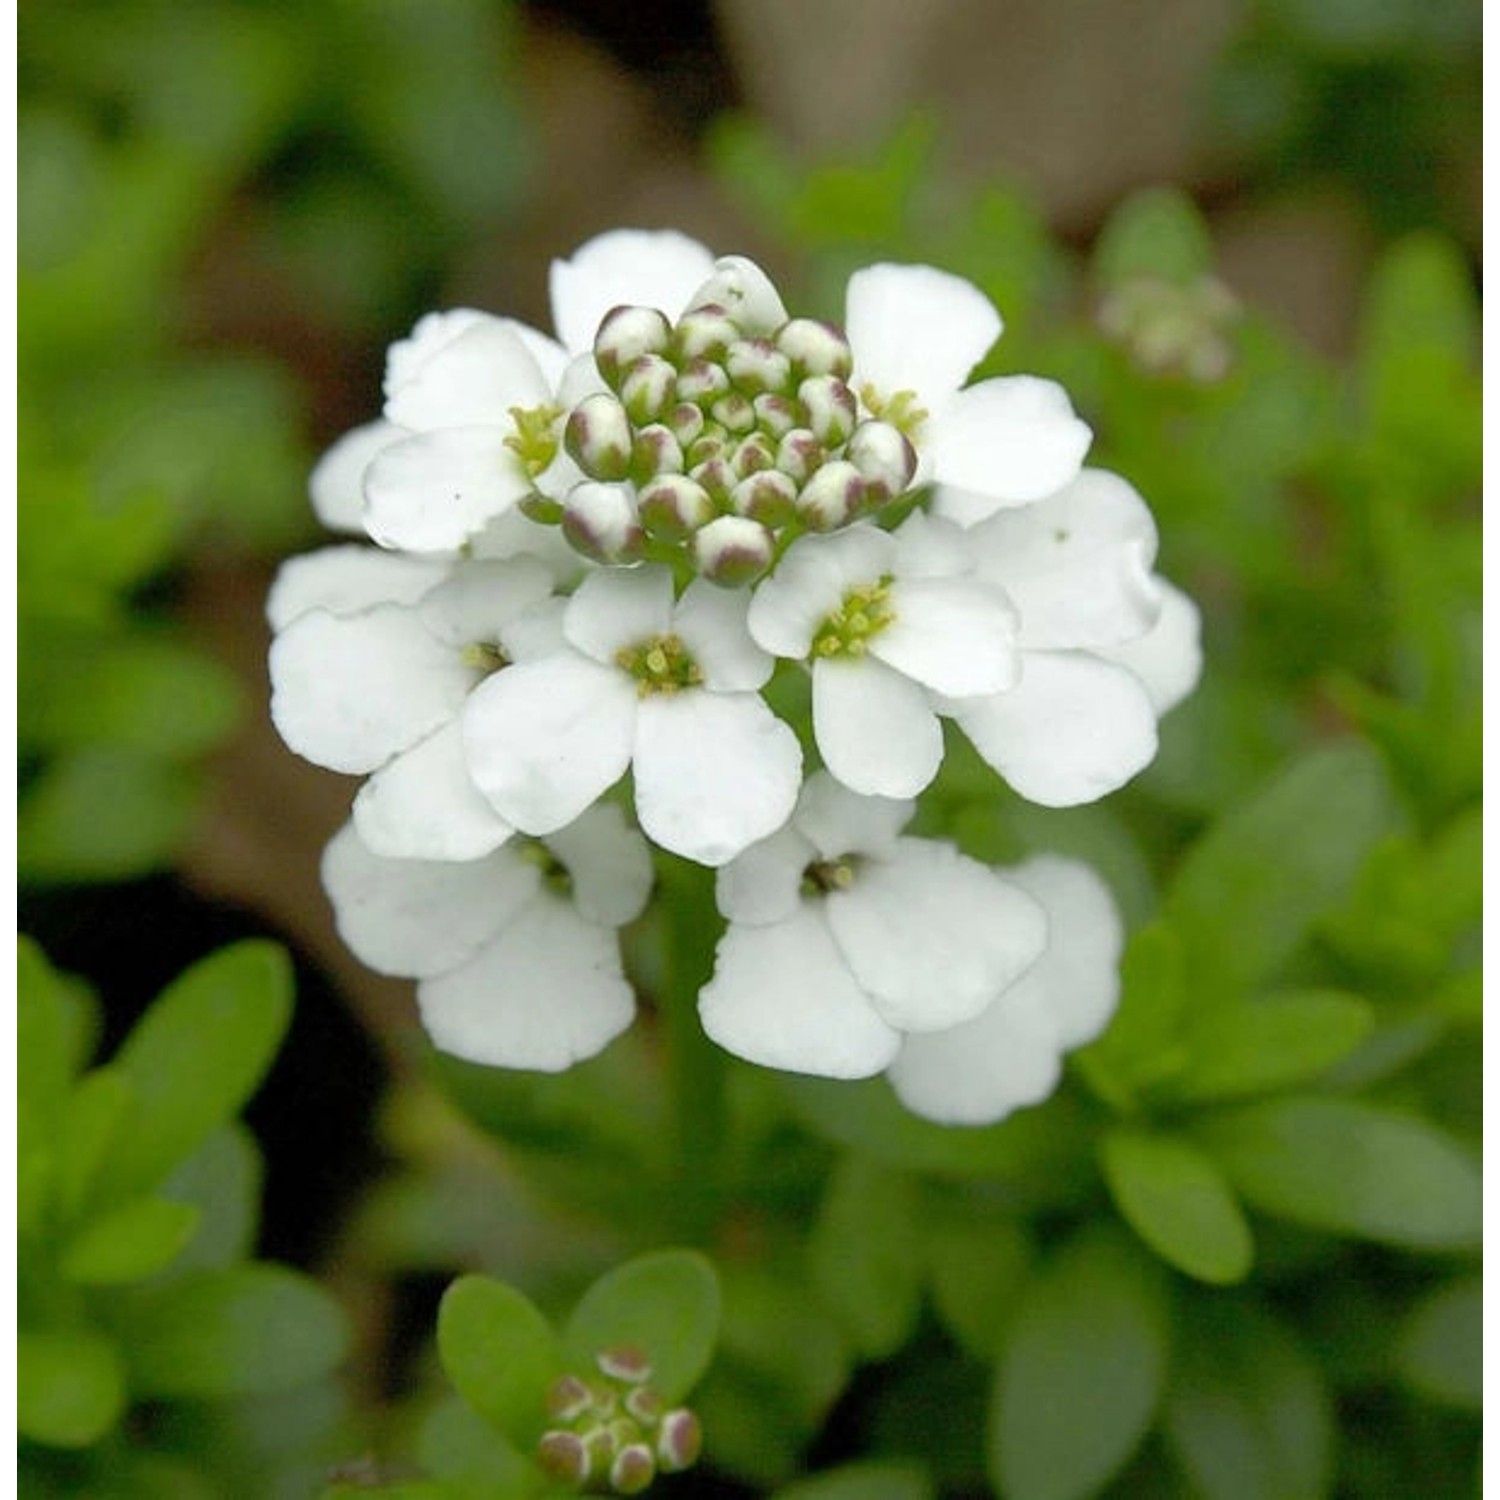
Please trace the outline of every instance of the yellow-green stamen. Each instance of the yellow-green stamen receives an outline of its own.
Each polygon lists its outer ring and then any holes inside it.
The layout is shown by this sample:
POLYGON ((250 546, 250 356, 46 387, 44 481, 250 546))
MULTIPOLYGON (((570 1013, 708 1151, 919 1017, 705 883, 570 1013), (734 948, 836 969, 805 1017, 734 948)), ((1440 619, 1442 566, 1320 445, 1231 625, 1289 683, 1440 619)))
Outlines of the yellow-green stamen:
POLYGON ((860 399, 867 410, 877 419, 888 423, 895 427, 914 443, 930 413, 918 403, 917 393, 911 390, 900 390, 887 397, 878 392, 871 383, 863 383, 859 390, 860 399))
POLYGON ((533 408, 512 407, 508 410, 515 426, 515 432, 504 439, 505 444, 517 454, 527 475, 533 479, 546 470, 556 457, 559 445, 559 423, 563 415, 563 408, 549 403, 533 408))
POLYGON ((675 633, 652 637, 631 647, 622 648, 616 655, 616 664, 637 680, 639 696, 645 697, 655 693, 675 693, 681 689, 700 685, 703 679, 702 672, 675 633))
POLYGON ((816 658, 850 657, 859 658, 865 654, 869 641, 894 621, 895 613, 888 599, 892 577, 886 574, 878 582, 856 586, 846 591, 841 604, 825 618, 813 636, 811 655, 816 658))

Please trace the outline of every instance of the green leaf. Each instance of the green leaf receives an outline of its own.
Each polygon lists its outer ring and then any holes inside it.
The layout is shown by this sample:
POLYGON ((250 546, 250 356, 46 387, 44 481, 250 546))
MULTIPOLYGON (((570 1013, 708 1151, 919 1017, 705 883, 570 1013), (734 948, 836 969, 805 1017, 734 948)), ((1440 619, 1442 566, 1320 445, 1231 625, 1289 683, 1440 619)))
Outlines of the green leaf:
POLYGON ((1249 1273, 1255 1252, 1249 1227, 1239 1204, 1213 1161, 1184 1138, 1119 1126, 1102 1136, 1100 1148, 1105 1179, 1122 1216, 1141 1238, 1173 1266, 1200 1280, 1221 1285, 1240 1281, 1249 1273))
POLYGON ((113 1345, 101 1335, 85 1328, 72 1330, 22 1331, 17 1338, 17 1420, 21 1435, 49 1446, 76 1448, 95 1443, 115 1426, 126 1404, 126 1388, 120 1361, 113 1345))
POLYGON ((1180 1321, 1179 1354, 1164 1409, 1164 1427, 1171 1451, 1206 1500, 1319 1500, 1330 1488, 1334 1436, 1328 1398, 1316 1365, 1293 1337, 1252 1305, 1201 1300, 1180 1321))
POLYGON ((1315 1228, 1418 1250, 1448 1250, 1478 1247, 1481 1235, 1481 1176, 1474 1158, 1455 1141, 1419 1119, 1352 1101, 1296 1097, 1269 1101, 1205 1118, 1194 1133, 1221 1165, 1237 1190, 1252 1204, 1270 1214, 1315 1228))
POLYGON ((920 1199, 915 1182, 903 1175, 860 1158, 845 1158, 833 1173, 808 1245, 813 1281, 826 1304, 846 1326, 857 1349, 867 1358, 879 1360, 894 1354, 910 1336, 919 1313, 921 1294, 920 1199))
POLYGON ((1189 284, 1212 270, 1214 261, 1213 245, 1205 222, 1192 199, 1174 187, 1156 187, 1135 192, 1116 209, 1104 227, 1094 252, 1093 273, 1106 287, 1138 277, 1149 277, 1179 284, 1189 284))
POLYGON ((191 967, 158 997, 121 1048, 113 1063, 134 1086, 138 1102, 131 1130, 110 1156, 110 1181, 118 1196, 156 1186, 250 1099, 270 1065, 291 1017, 292 970, 284 950, 270 942, 254 940, 228 946, 191 967))
POLYGON ((921 1214, 935 1311, 950 1334, 970 1355, 986 1364, 992 1361, 1007 1321, 1021 1297, 1033 1260, 1033 1246, 1021 1223, 976 1215, 971 1204, 961 1199, 954 1207, 968 1212, 948 1212, 929 1204, 921 1214))
POLYGON ((135 1089, 119 1068, 112 1064, 91 1071, 82 1079, 75 1091, 58 1137, 58 1212, 64 1223, 74 1220, 82 1213, 93 1195, 116 1138, 122 1135, 135 1109, 135 1089))
POLYGON ((1365 745, 1356 742, 1313 751, 1292 764, 1268 786, 1213 826, 1188 854, 1167 897, 1164 912, 1183 938, 1188 984, 1214 994, 1247 990, 1276 974, 1321 915, 1347 897, 1366 854, 1391 826, 1393 811, 1386 776, 1378 757, 1365 745))
POLYGON ((1416 1392, 1442 1404, 1477 1412, 1483 1407, 1483 1284, 1477 1275, 1446 1283, 1429 1294, 1414 1306, 1397 1332, 1395 1350, 1396 1369, 1403 1383, 1416 1392))
POLYGON ((120 1341, 129 1364, 131 1390, 145 1396, 211 1398, 276 1392, 312 1382, 329 1373, 343 1357, 349 1336, 341 1307, 311 1279, 284 1267, 254 1263, 223 1270, 199 1270, 132 1294, 119 1309, 120 1341))
POLYGON ((1188 1062, 1169 1087, 1175 1101, 1200 1103, 1273 1092, 1315 1079, 1358 1048, 1374 1028, 1374 1014, 1368 1003, 1358 997, 1330 990, 1290 991, 1204 1009, 1191 1022, 1187 1031, 1188 1062))
POLYGON ((1152 1423, 1165 1378, 1170 1340, 1168 1308, 1160 1272, 1125 1240, 1105 1231, 1093 1231, 1073 1241, 1037 1274, 1024 1296, 1002 1346, 991 1416, 988 1457, 991 1478, 1011 1500, 1076 1500, 1097 1493, 1133 1454, 1152 1423))
POLYGON ((23 934, 18 939, 16 1051, 18 1113, 45 1135, 55 1130, 63 1112, 74 1067, 69 1044, 69 1022, 64 978, 53 969, 40 947, 23 934))
POLYGON ((525 1449, 533 1445, 543 1430, 547 1389, 562 1371, 558 1340, 546 1318, 521 1292, 497 1280, 468 1274, 448 1287, 439 1308, 437 1334, 439 1353, 448 1378, 469 1406, 496 1429, 525 1449))
POLYGON ((140 1280, 165 1268, 173 1261, 196 1229, 199 1216, 197 1208, 162 1198, 145 1197, 125 1202, 93 1218, 69 1240, 60 1257, 59 1268, 65 1278, 81 1284, 104 1285, 140 1280))
POLYGON ((849 1464, 799 1480, 776 1491, 771 1500, 933 1500, 936 1492, 932 1479, 922 1467, 910 1462, 870 1461, 849 1464))
POLYGON ((506 1500, 552 1492, 537 1468, 489 1423, 458 1397, 446 1397, 435 1404, 423 1417, 417 1439, 416 1459, 424 1470, 451 1482, 441 1493, 474 1500, 506 1500))
POLYGON ((596 1354, 611 1347, 632 1346, 644 1352, 653 1370, 652 1384, 668 1402, 680 1402, 709 1368, 719 1330, 722 1298, 713 1265, 696 1251, 675 1249, 649 1253, 635 1258, 609 1272, 587 1289, 566 1325, 563 1340, 568 1359, 578 1370, 593 1370, 596 1354))
POLYGON ((216 1131, 168 1177, 161 1190, 164 1197, 194 1208, 199 1215, 197 1229, 174 1264, 174 1272, 190 1268, 223 1267, 252 1257, 258 1227, 263 1170, 256 1140, 243 1125, 234 1122, 216 1131))

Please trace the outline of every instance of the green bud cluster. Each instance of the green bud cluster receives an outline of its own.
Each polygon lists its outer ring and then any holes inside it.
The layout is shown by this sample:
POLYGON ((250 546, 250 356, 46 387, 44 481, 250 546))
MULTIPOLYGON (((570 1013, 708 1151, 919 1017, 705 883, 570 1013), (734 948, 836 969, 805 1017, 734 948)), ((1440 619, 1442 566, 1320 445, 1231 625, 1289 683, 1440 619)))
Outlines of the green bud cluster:
POLYGON ((596 1357, 597 1374, 585 1377, 570 1373, 559 1378, 548 1391, 547 1410, 552 1424, 538 1442, 537 1461, 551 1477, 576 1488, 633 1496, 647 1489, 659 1473, 677 1473, 694 1465, 701 1450, 701 1426, 696 1415, 686 1408, 670 1408, 650 1383, 652 1369, 637 1349, 626 1347, 601 1351, 596 1357))
POLYGON ((1225 331, 1239 315, 1239 304, 1231 292, 1216 278, 1206 274, 1187 284, 1144 275, 1132 278, 1110 292, 1099 305, 1098 320, 1101 331, 1124 347, 1139 366, 1153 375, 1175 374, 1199 383, 1213 383, 1229 372, 1233 353, 1225 331))

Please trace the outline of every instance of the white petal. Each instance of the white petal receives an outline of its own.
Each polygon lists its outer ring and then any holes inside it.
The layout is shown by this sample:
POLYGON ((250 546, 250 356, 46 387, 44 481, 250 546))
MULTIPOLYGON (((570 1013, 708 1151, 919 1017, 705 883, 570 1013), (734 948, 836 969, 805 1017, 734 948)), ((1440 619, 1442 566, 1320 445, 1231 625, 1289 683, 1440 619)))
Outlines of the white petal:
POLYGON ((848 854, 860 854, 887 860, 895 855, 899 834, 915 813, 913 800, 861 795, 848 789, 823 769, 806 778, 793 823, 812 843, 819 857, 832 860, 848 854))
POLYGON ((615 933, 583 920, 566 901, 545 892, 467 963, 419 985, 417 998, 424 1025, 438 1049, 480 1064, 555 1072, 596 1054, 629 1026, 635 1011, 634 995, 623 977, 615 933))
POLYGON ((510 408, 537 408, 551 398, 552 389, 525 343, 505 320, 480 314, 419 364, 413 364, 397 381, 387 381, 386 419, 418 433, 446 428, 476 426, 511 427, 510 408))
POLYGON ((465 752, 474 783, 504 819, 530 834, 552 833, 577 819, 629 766, 638 698, 633 685, 624 675, 572 652, 515 664, 491 676, 471 694, 463 716, 465 752))
POLYGON ((1026 975, 1027 982, 1041 989, 1061 1047, 1069 1050, 1094 1039, 1105 1029, 1117 1006, 1120 990, 1119 963, 1124 940, 1123 922, 1108 887, 1087 865, 1074 860, 1044 853, 1002 873, 1041 903, 1047 914, 1050 935, 1044 953, 1026 975))
POLYGON ((500 647, 513 664, 566 653, 569 648, 562 630, 567 598, 553 596, 537 603, 507 622, 500 631, 500 647))
POLYGON ((774 659, 757 645, 748 632, 746 623, 749 595, 745 590, 728 590, 701 579, 688 586, 672 617, 672 628, 702 670, 707 687, 717 691, 754 691, 763 686, 772 674, 774 659))
POLYGON ((674 587, 670 570, 657 564, 631 568, 619 567, 604 568, 588 573, 572 597, 564 615, 564 636, 577 649, 597 661, 614 666, 617 652, 670 631, 674 587))
POLYGON ((507 511, 531 489, 516 454, 504 444, 505 430, 498 427, 452 428, 413 436, 381 451, 365 473, 365 522, 371 537, 383 546, 419 552, 454 552, 493 519, 507 511))
POLYGON ((1164 715, 1190 694, 1197 685, 1204 661, 1200 638, 1201 617, 1196 605, 1188 596, 1158 575, 1153 581, 1161 599, 1161 610, 1156 625, 1145 635, 1121 645, 1099 649, 1097 655, 1126 667, 1141 681, 1158 716, 1164 715))
POLYGON ((879 264, 854 273, 847 286, 845 331, 854 353, 854 373, 851 384, 858 391, 868 382, 885 398, 904 390, 914 391, 931 414, 948 402, 1001 333, 1001 318, 987 297, 967 280, 928 266, 879 264))
POLYGON ((656 694, 640 701, 634 762, 637 815, 645 833, 660 846, 702 864, 718 867, 786 823, 794 808, 801 779, 801 751, 795 735, 757 695, 692 689, 672 695, 656 694))
POLYGON ((758 336, 771 334, 787 321, 788 313, 772 281, 755 262, 741 255, 721 256, 716 262, 713 273, 689 298, 686 308, 691 309, 712 305, 722 307, 747 334, 758 336))
POLYGON ((553 578, 543 562, 534 558, 517 558, 506 560, 465 560, 452 567, 449 578, 423 598, 419 609, 424 623, 434 636, 456 649, 475 643, 497 643, 509 623, 550 596, 553 578))
POLYGON ((395 757, 364 784, 353 803, 353 822, 363 842, 374 853, 388 858, 463 861, 481 858, 507 841, 514 831, 480 795, 467 770, 459 724, 455 719, 414 747, 395 757))
POLYGON ((483 323, 490 315, 471 308, 456 308, 424 314, 414 326, 409 336, 392 344, 387 351, 383 385, 384 393, 389 396, 402 386, 416 377, 420 370, 450 343, 472 327, 483 323))
POLYGON ((813 663, 813 715, 816 743, 827 769, 845 786, 867 795, 901 798, 917 796, 934 778, 943 756, 942 730, 923 689, 902 674, 869 656, 856 660, 830 659, 813 663))
POLYGON ((1090 649, 1135 639, 1153 628, 1161 608, 1161 594, 1150 572, 1157 548, 1157 532, 1151 513, 1133 487, 1116 475, 1100 470, 1085 470, 1059 493, 1026 507, 1001 511, 972 532, 980 574, 1002 586, 1021 612, 1021 644, 1032 649, 1090 649))
POLYGON ((889 595, 895 619, 870 640, 869 653, 911 679, 944 694, 960 697, 1001 691, 1013 685, 1019 676, 1015 610, 1002 592, 993 585, 971 578, 896 579, 889 595))
POLYGON ((717 871, 716 900, 719 911, 730 921, 757 927, 784 920, 796 910, 801 899, 801 883, 806 867, 815 860, 818 851, 792 824, 752 845, 717 871))
POLYGON ((675 230, 651 231, 624 229, 607 232, 587 242, 567 260, 553 260, 548 281, 554 325, 561 341, 573 355, 590 350, 599 325, 605 314, 620 304, 656 307, 674 321, 695 289, 713 272, 713 256, 704 246, 675 230))
POLYGON ((854 586, 875 583, 891 570, 895 544, 888 533, 860 524, 830 534, 803 536, 788 549, 773 575, 754 590, 748 616, 748 630, 758 644, 775 655, 802 661, 807 655, 814 635, 826 617, 841 604, 847 591, 854 586))
POLYGON ((627 824, 622 810, 614 803, 599 803, 585 812, 577 821, 547 836, 544 842, 571 875, 573 903, 588 921, 607 927, 620 927, 634 920, 646 906, 655 876, 649 848, 637 830, 627 824))
POLYGON ((559 587, 573 584, 584 570, 584 560, 563 537, 559 527, 535 523, 520 510, 513 508, 490 520, 471 540, 469 551, 476 560, 534 557, 545 563, 559 587))
POLYGON ((275 638, 270 649, 271 717, 290 749, 321 766, 348 773, 367 773, 437 729, 458 712, 478 674, 428 632, 412 607, 381 605, 358 615, 339 617, 317 609, 301 616, 275 638))
POLYGON ((289 558, 281 564, 268 596, 266 610, 271 629, 277 633, 305 612, 318 607, 338 616, 357 613, 381 603, 413 603, 447 576, 446 563, 389 552, 367 546, 341 545, 289 558))
POLYGON ((902 1030, 942 1030, 978 1014, 1037 960, 1047 940, 1047 918, 1037 901, 949 844, 909 838, 900 840, 894 860, 866 862, 857 871, 853 888, 826 896, 827 921, 852 971, 886 1021, 902 1030))
POLYGON ((367 850, 351 824, 346 824, 325 848, 321 872, 341 938, 362 962, 379 973, 418 978, 443 972, 471 956, 535 895, 541 871, 505 848, 481 860, 460 862, 383 859, 367 850))
POLYGON ((410 434, 381 419, 356 428, 343 435, 322 455, 309 477, 309 489, 313 510, 322 524, 335 531, 364 534, 364 475, 369 465, 378 453, 410 434))
POLYGON ((501 322, 521 341, 541 372, 549 393, 557 391, 570 362, 570 353, 556 340, 527 324, 511 318, 501 318, 501 322))
POLYGON ((792 916, 773 925, 760 927, 732 925, 718 944, 714 977, 698 996, 700 1017, 706 1034, 725 1049, 754 1063, 795 1072, 842 1078, 867 1077, 885 1068, 898 1048, 900 1035, 878 1017, 851 976, 815 903, 804 902, 792 916))
POLYGON ((1155 716, 1143 686, 1125 669, 1081 653, 1025 652, 1021 681, 1010 691, 980 699, 961 700, 952 705, 954 717, 984 759, 1024 797, 1046 806, 1069 806, 1094 801, 1123 785, 1153 760, 1157 745, 1155 716))
POLYGON ((974 571, 974 549, 964 528, 919 509, 912 512, 894 531, 897 545, 893 571, 897 577, 905 578, 953 576, 974 571))
POLYGON ((1075 415, 1065 390, 1053 381, 1020 375, 990 379, 963 391, 934 416, 923 434, 922 446, 931 457, 933 481, 967 493, 969 498, 947 496, 941 491, 934 497, 933 512, 968 526, 1003 507, 1032 502, 1060 490, 1077 476, 1091 441, 1091 430, 1075 415), (982 514, 967 513, 975 497, 983 497, 987 507, 982 514))

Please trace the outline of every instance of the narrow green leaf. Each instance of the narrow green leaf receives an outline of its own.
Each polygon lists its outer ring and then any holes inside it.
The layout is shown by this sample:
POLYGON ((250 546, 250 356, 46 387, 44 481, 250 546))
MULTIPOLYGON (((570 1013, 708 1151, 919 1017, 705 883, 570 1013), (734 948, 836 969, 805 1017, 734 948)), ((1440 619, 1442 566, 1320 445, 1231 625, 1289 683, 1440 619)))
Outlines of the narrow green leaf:
POLYGON ((909 1462, 871 1461, 853 1463, 799 1480, 776 1491, 771 1500, 932 1500, 936 1492, 931 1476, 919 1465, 909 1462))
POLYGON ((653 1369, 652 1384, 668 1402, 680 1401, 704 1374, 712 1358, 719 1330, 721 1299, 717 1276, 710 1261, 695 1251, 674 1249, 643 1254, 605 1274, 584 1293, 565 1327, 563 1342, 568 1359, 580 1370, 592 1370, 597 1353, 610 1347, 633 1346, 644 1352, 653 1369))
POLYGON ((1481 1177, 1476 1161, 1457 1142, 1421 1120, 1353 1101, 1296 1097, 1269 1101, 1205 1118, 1194 1132, 1245 1198, 1264 1212, 1315 1228, 1414 1249, 1446 1250, 1478 1247, 1481 1234, 1481 1177))
POLYGON ((53 969, 39 945, 23 934, 18 940, 16 1048, 18 1115, 44 1137, 54 1131, 64 1110, 72 1069, 68 1043, 68 1024, 61 976, 53 969))
POLYGON ((1243 1212, 1213 1160, 1182 1137, 1117 1126, 1102 1137, 1100 1149, 1105 1179, 1123 1217, 1143 1240, 1173 1266, 1202 1281, 1225 1285, 1244 1279, 1253 1264, 1254 1243, 1243 1212))
POLYGON ((1414 1306, 1398 1331, 1395 1352, 1397 1370, 1404 1384, 1418 1393, 1445 1405, 1478 1412, 1483 1404, 1483 1284, 1478 1275, 1457 1280, 1436 1289, 1414 1306))
POLYGON ((135 1090, 117 1066, 110 1064, 87 1073, 75 1090, 58 1138, 58 1212, 64 1223, 75 1219, 82 1213, 95 1192, 106 1161, 117 1138, 124 1134, 135 1113, 135 1090))
POLYGON ((547 1390, 562 1369, 558 1340, 546 1318, 522 1293, 502 1282, 476 1275, 463 1276, 448 1287, 439 1308, 437 1333, 439 1353, 447 1376, 467 1404, 493 1427, 521 1447, 530 1449, 543 1430, 547 1390))
POLYGON ((1002 1345, 991 1417, 988 1455, 990 1476, 1010 1500, 1076 1500, 1097 1493, 1134 1453, 1152 1422, 1162 1390, 1171 1340, 1164 1284, 1158 1269, 1127 1241, 1106 1231, 1093 1231, 1071 1243, 1033 1278, 1002 1345))
POLYGON ((163 1197, 194 1208, 200 1215, 195 1233, 173 1264, 174 1272, 190 1268, 224 1267, 252 1257, 259 1220, 263 1170, 256 1141, 246 1127, 234 1121, 210 1135, 196 1152, 174 1170, 161 1189, 163 1197))
POLYGON ((49 1446, 76 1448, 95 1443, 114 1427, 126 1405, 126 1387, 120 1361, 113 1345, 103 1336, 89 1329, 21 1332, 17 1340, 17 1418, 21 1435, 49 1446))
POLYGON ((196 1207, 151 1196, 127 1201, 93 1219, 71 1238, 60 1256, 59 1267, 65 1278, 81 1284, 104 1285, 140 1280, 167 1267, 191 1237, 199 1219, 196 1207))
POLYGON ((970 1355, 987 1364, 994 1359, 1005 1325, 1022 1295, 1035 1253, 1021 1222, 979 1217, 972 1212, 947 1214, 927 1210, 922 1217, 934 1308, 947 1330, 970 1355))

